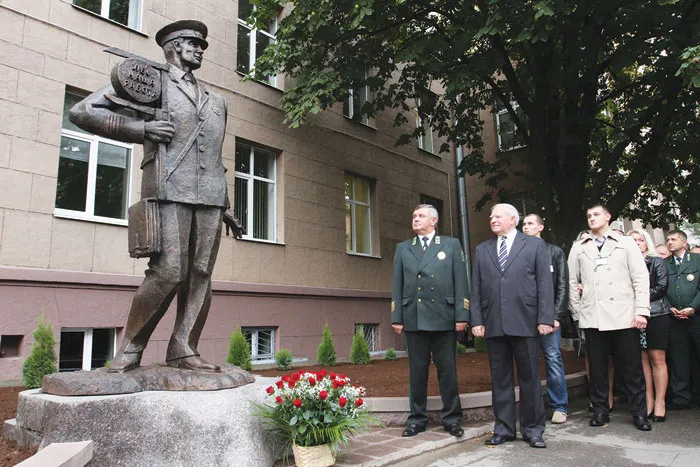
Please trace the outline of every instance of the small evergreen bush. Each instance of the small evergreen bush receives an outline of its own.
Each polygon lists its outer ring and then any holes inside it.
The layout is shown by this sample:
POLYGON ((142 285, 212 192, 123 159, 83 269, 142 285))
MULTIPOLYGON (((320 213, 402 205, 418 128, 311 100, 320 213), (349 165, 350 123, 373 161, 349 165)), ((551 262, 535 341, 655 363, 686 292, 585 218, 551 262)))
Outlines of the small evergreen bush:
POLYGON ((323 331, 323 336, 320 344, 317 350, 317 364, 324 366, 333 366, 336 362, 336 354, 331 332, 326 322, 323 331))
POLYGON ((289 370, 293 361, 293 357, 291 351, 287 349, 281 349, 280 351, 276 352, 274 357, 278 369, 284 371, 289 370))
POLYGON ((369 346, 364 334, 363 327, 358 326, 354 335, 351 348, 350 357, 350 363, 355 364, 369 364, 370 362, 369 346))
POLYGON ((239 367, 247 371, 251 371, 252 369, 250 354, 250 347, 240 327, 232 332, 230 339, 230 345, 227 359, 226 361, 231 364, 239 367))
POLYGON ((25 360, 23 368, 23 383, 26 388, 41 388, 43 376, 49 374, 56 373, 58 370, 56 364, 57 360, 55 350, 56 342, 52 327, 42 312, 38 320, 38 324, 33 334, 34 340, 30 354, 25 360))
POLYGON ((456 347, 456 351, 457 355, 465 354, 467 352, 467 348, 466 345, 462 344, 461 342, 457 342, 456 347))
POLYGON ((484 352, 484 353, 488 351, 488 349, 486 341, 484 338, 481 338, 475 337, 474 342, 474 346, 476 351, 479 352, 484 352))
POLYGON ((393 361, 393 360, 397 360, 397 354, 394 348, 387 348, 385 351, 385 359, 393 361))

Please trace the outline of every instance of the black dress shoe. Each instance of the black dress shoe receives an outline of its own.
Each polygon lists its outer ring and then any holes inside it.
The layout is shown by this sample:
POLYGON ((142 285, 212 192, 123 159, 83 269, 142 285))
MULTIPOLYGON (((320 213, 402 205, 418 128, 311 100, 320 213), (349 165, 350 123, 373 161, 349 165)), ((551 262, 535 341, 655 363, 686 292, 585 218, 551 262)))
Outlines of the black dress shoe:
POLYGON ((425 426, 420 426, 417 424, 409 424, 404 430, 402 433, 403 438, 404 437, 410 437, 415 436, 419 433, 425 431, 425 426))
POLYGON ((666 420, 666 415, 662 416, 654 415, 651 418, 652 422, 665 422, 666 420))
POLYGON ((530 447, 537 448, 547 448, 546 444, 541 436, 539 437, 529 437, 523 436, 523 440, 528 443, 530 447))
POLYGON ((490 446, 495 446, 500 445, 508 441, 513 441, 517 438, 514 436, 508 436, 496 434, 494 434, 490 439, 486 440, 485 445, 490 446))
POLYGON ((633 419, 633 423, 636 428, 642 431, 650 431, 652 428, 646 416, 634 416, 633 419))
POLYGON ((605 425, 610 422, 609 415, 606 413, 595 413, 589 422, 589 425, 593 427, 600 427, 605 425))
POLYGON ((454 423, 443 427, 445 428, 443 429, 448 432, 453 436, 458 437, 460 437, 464 435, 464 431, 462 427, 459 423, 454 423))

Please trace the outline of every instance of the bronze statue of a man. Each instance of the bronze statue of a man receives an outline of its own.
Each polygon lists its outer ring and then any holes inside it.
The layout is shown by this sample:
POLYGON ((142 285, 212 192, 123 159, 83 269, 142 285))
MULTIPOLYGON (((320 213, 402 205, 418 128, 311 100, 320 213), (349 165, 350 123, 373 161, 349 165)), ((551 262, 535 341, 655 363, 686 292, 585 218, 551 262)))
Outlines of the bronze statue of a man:
MULTIPOLYGON (((167 63, 161 69, 162 96, 159 112, 150 116, 138 110, 140 105, 124 104, 123 93, 112 84, 93 93, 71 109, 69 117, 72 122, 87 131, 116 140, 144 144, 143 175, 141 192, 142 200, 151 200, 156 207, 159 252, 151 254, 145 278, 133 299, 122 344, 109 369, 113 372, 128 371, 139 366, 143 352, 153 331, 177 294, 177 314, 175 326, 167 350, 166 361, 169 366, 194 370, 219 371, 219 367, 202 359, 196 348, 209 311, 211 298, 211 277, 220 242, 222 220, 237 238, 244 232, 230 208, 222 156, 227 116, 227 103, 223 97, 209 90, 193 76, 192 72, 200 68, 207 43, 207 27, 199 21, 183 20, 165 26, 156 35, 156 42, 162 47, 167 63)), ((140 76, 125 85, 137 90, 157 82, 140 76)))

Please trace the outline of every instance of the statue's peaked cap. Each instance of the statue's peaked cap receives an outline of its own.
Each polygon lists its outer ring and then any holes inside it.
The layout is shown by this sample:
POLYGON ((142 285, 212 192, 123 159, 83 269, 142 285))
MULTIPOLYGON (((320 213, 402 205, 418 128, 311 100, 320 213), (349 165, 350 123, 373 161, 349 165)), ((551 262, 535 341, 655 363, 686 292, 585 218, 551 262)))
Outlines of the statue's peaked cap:
POLYGON ((201 43, 202 49, 206 49, 208 45, 206 38, 208 34, 208 27, 203 23, 196 20, 181 20, 169 24, 160 29, 156 34, 155 39, 158 45, 162 47, 166 43, 171 40, 178 38, 192 38, 196 39, 201 43))

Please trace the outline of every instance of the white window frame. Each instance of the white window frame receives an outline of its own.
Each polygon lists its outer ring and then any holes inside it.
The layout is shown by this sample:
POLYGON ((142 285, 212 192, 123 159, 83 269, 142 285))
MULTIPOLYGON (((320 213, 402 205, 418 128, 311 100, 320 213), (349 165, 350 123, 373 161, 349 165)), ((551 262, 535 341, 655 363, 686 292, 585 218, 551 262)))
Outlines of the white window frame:
POLYGON ((420 111, 421 99, 417 97, 416 101, 417 105, 415 110, 416 112, 416 125, 419 129, 422 127, 425 134, 430 134, 429 148, 424 134, 418 135, 418 146, 419 148, 432 154, 437 154, 435 150, 435 143, 437 135, 432 126, 432 115, 427 115, 423 116, 420 111))
POLYGON ((241 332, 251 334, 250 356, 252 362, 259 363, 274 361, 275 347, 276 341, 275 343, 276 327, 243 327, 241 332), (271 355, 263 354, 263 357, 260 357, 259 348, 259 335, 261 331, 270 331, 270 341, 271 355))
POLYGON ((128 215, 127 210, 131 203, 131 194, 133 158, 134 151, 133 144, 125 143, 105 138, 92 134, 79 132, 67 129, 62 129, 61 136, 79 140, 90 144, 90 150, 88 164, 87 194, 85 211, 78 211, 61 208, 54 208, 54 216, 58 217, 102 223, 126 226, 128 225, 128 215), (125 218, 119 219, 94 215, 95 201, 96 176, 97 172, 98 151, 100 142, 124 148, 129 150, 129 159, 126 168, 127 172, 125 218))
POLYGON ((346 245, 346 252, 354 255, 373 256, 373 252, 372 213, 371 201, 372 189, 372 182, 370 179, 347 172, 343 175, 351 177, 352 181, 352 196, 348 199, 345 200, 345 204, 350 206, 352 245, 351 250, 348 250, 346 245), (369 220, 368 231, 369 238, 368 241, 370 248, 369 252, 357 252, 356 206, 359 206, 367 207, 369 220), (367 184, 368 190, 367 197, 368 201, 367 203, 355 200, 355 179, 363 179, 367 184))
POLYGON ((251 142, 246 141, 241 143, 250 146, 250 151, 248 165, 250 173, 235 171, 235 178, 239 178, 247 180, 247 218, 246 220, 247 232, 242 238, 262 242, 273 243, 277 243, 277 186, 276 181, 278 174, 277 170, 278 166, 277 161, 278 154, 275 151, 258 146, 251 142), (270 225, 272 226, 271 239, 255 238, 252 233, 254 222, 254 180, 266 183, 272 186, 272 193, 270 201, 271 217, 270 225), (254 157, 255 149, 261 150, 270 153, 274 155, 273 170, 276 178, 271 179, 254 175, 254 157))
MULTIPOLYGON (((364 103, 370 101, 371 97, 369 86, 366 84, 358 91, 356 91, 352 88, 348 89, 349 94, 346 103, 348 107, 346 112, 344 112, 344 116, 369 127, 369 117, 365 114, 360 115, 359 119, 355 120, 355 115, 354 100, 357 92, 361 102, 360 109, 364 103), (364 95, 364 99, 362 99, 361 95, 364 95)), ((363 69, 365 81, 368 75, 366 67, 363 69)))
MULTIPOLYGON (((522 148, 526 146, 525 144, 521 143, 513 146, 507 147, 503 147, 503 140, 501 132, 501 115, 505 114, 510 115, 506 108, 499 109, 497 105, 494 114, 495 114, 496 124, 496 133, 498 145, 498 149, 503 152, 510 151, 522 148)), ((516 123, 511 120, 513 125, 512 139, 517 139, 517 135, 518 127, 516 123)), ((520 108, 517 101, 512 100, 510 104, 516 113, 520 108)))
MULTIPOLYGON (((81 370, 86 371, 90 371, 92 368, 92 356, 93 334, 94 329, 108 329, 113 332, 112 355, 112 360, 116 354, 117 348, 116 341, 117 343, 117 332, 116 328, 61 328, 59 332, 61 333, 66 332, 83 332, 84 336, 83 341, 83 347, 82 366, 81 370)), ((60 366, 60 345, 59 347, 59 368, 60 366)))
MULTIPOLYGON (((250 30, 250 42, 248 72, 254 71, 257 54, 257 34, 260 33, 269 38, 271 43, 276 42, 276 33, 278 26, 278 20, 276 17, 272 26, 272 30, 276 32, 272 34, 267 31, 258 29, 253 25, 246 22, 247 18, 242 18, 238 17, 238 25, 250 30)), ((266 81, 260 81, 279 89, 278 82, 278 75, 273 75, 268 77, 266 81)), ((256 10, 258 6, 252 5, 254 13, 256 10)))
MULTIPOLYGON (((129 0, 129 11, 128 24, 124 24, 110 18, 109 17, 109 13, 111 4, 111 0, 101 0, 101 6, 99 15, 109 20, 125 26, 140 32, 142 26, 143 6, 143 0, 129 0)), ((77 5, 75 7, 85 9, 77 5)))

